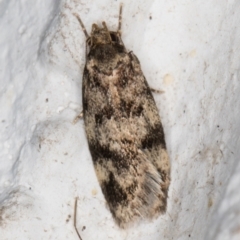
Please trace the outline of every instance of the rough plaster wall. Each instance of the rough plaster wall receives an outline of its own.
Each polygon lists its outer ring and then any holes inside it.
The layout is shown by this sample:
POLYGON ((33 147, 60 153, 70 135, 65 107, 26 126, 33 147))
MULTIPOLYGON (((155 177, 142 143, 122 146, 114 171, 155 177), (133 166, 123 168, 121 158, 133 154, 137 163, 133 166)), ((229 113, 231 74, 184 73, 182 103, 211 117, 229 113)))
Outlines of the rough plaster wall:
POLYGON ((177 1, 124 1, 123 20, 123 40, 127 48, 133 50, 139 59, 148 82, 154 88, 164 90, 165 94, 155 95, 163 123, 172 166, 171 174, 172 182, 170 187, 167 213, 152 222, 143 221, 141 224, 122 231, 115 225, 107 208, 95 175, 88 149, 82 121, 74 125, 72 121, 81 110, 81 79, 85 58, 85 37, 73 13, 79 13, 89 33, 93 22, 100 24, 105 19, 110 29, 116 29, 118 15, 119 1, 55 1, 41 0, 35 1, 1 0, 0 5, 0 27, 1 31, 0 44, 0 122, 1 126, 0 143, 0 234, 2 240, 17 239, 78 239, 73 226, 73 214, 74 198, 79 196, 77 224, 83 239, 210 239, 240 239, 240 222, 239 218, 240 202, 239 131, 240 87, 239 78, 240 60, 240 2, 236 0, 228 1, 224 0, 196 1, 185 0, 177 1))

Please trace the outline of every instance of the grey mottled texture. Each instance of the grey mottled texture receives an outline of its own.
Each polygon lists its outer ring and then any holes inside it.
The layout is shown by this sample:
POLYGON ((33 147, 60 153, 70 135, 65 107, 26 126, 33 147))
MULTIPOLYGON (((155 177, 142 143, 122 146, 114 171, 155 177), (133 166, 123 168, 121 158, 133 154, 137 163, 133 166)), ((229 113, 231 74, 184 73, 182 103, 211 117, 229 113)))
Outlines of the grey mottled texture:
MULTIPOLYGON (((93 23, 92 31, 90 37, 85 33, 88 37, 87 42, 89 49, 83 76, 82 94, 83 98, 83 113, 86 133, 96 173, 104 195, 113 216, 120 227, 124 228, 130 223, 143 218, 153 218, 166 211, 168 191, 170 180, 170 164, 166 148, 163 129, 156 105, 150 89, 146 80, 142 72, 140 64, 137 58, 133 53, 126 50, 121 38, 120 29, 116 32, 109 32, 104 22, 102 29, 93 23)), ((84 27, 80 19, 79 20, 83 28, 84 27)))

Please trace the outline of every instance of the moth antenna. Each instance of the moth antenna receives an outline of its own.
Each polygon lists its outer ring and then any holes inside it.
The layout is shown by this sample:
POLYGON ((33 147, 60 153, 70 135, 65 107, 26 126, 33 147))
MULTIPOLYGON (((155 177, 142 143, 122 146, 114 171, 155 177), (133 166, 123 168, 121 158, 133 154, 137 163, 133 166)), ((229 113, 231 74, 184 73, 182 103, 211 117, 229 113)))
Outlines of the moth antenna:
POLYGON ((78 20, 80 24, 85 35, 88 40, 89 36, 83 23, 80 17, 76 14, 74 14, 75 16, 78 20))
POLYGON ((122 13, 123 3, 120 4, 119 15, 118 28, 117 32, 119 33, 119 36, 121 36, 121 32, 122 20, 122 13))

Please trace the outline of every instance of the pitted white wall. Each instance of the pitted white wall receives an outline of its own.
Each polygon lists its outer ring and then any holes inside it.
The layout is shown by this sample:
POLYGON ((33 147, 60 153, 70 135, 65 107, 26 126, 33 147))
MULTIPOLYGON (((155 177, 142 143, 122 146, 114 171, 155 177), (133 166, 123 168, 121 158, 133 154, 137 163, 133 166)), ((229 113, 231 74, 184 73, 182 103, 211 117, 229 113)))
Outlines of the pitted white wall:
POLYGON ((119 1, 61 1, 32 1, 2 0, 0 4, 0 24, 1 28, 0 47, 1 58, 0 71, 0 122, 1 126, 0 143, 0 225, 1 239, 78 239, 73 227, 73 214, 74 198, 78 196, 78 220, 77 224, 83 239, 182 239, 236 239, 240 238, 239 197, 240 169, 239 165, 240 105, 240 83, 239 79, 240 59, 240 1, 211 0, 207 2, 199 1, 123 1, 123 40, 126 47, 137 55, 140 61, 145 75, 151 87, 163 90, 164 94, 154 95, 160 112, 164 128, 172 166, 171 172, 172 182, 170 187, 167 213, 152 222, 145 222, 123 231, 115 225, 107 208, 95 175, 88 149, 82 121, 72 124, 73 120, 81 110, 81 79, 85 58, 85 37, 73 13, 79 13, 89 33, 92 23, 101 23, 104 19, 112 30, 117 28, 119 1))

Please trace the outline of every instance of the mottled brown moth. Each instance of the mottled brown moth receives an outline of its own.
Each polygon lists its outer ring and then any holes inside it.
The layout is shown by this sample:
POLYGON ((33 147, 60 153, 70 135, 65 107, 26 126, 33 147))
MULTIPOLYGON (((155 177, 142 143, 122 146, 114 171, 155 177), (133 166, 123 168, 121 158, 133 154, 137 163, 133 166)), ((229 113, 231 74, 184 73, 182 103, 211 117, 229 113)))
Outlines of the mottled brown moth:
POLYGON ((167 203, 168 189, 170 182, 170 164, 166 146, 162 124, 151 90, 142 72, 139 60, 132 52, 127 51, 121 38, 122 5, 120 5, 119 22, 117 32, 109 31, 105 22, 102 23, 103 27, 93 24, 90 37, 88 34, 80 18, 76 16, 86 36, 87 51, 86 62, 83 75, 82 90, 83 117, 85 125, 85 129, 89 147, 98 180, 113 217, 119 226, 123 228, 129 224, 138 220, 147 218, 151 219, 166 211, 167 203))

